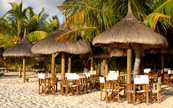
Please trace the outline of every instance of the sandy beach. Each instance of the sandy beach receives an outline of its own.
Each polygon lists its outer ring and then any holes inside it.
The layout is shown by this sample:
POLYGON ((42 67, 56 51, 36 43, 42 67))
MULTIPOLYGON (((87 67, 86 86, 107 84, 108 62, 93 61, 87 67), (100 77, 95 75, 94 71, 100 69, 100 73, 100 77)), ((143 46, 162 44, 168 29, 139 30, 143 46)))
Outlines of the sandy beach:
POLYGON ((67 96, 62 96, 60 92, 60 88, 58 86, 58 91, 55 95, 49 94, 51 95, 38 94, 38 81, 37 74, 33 72, 27 72, 27 78, 29 78, 29 82, 23 83, 22 82, 22 78, 18 78, 18 72, 8 72, 10 73, 5 73, 5 75, 1 77, 0 78, 0 108, 116 108, 114 107, 123 108, 134 108, 132 107, 139 108, 172 108, 173 106, 173 86, 168 87, 166 86, 162 86, 162 102, 160 103, 151 103, 148 105, 144 103, 138 103, 135 105, 131 104, 127 104, 127 102, 122 100, 121 99, 120 103, 115 102, 111 102, 107 103, 104 101, 100 101, 100 91, 91 91, 90 90, 88 94, 80 94, 79 96, 71 95, 71 94, 66 97, 67 96))

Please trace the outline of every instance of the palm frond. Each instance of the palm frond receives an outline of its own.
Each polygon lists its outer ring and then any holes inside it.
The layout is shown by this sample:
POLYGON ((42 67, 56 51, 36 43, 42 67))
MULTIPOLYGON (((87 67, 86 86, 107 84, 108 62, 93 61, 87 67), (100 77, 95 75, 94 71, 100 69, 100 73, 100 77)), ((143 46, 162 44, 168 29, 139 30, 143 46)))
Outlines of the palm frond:
POLYGON ((150 14, 145 18, 144 23, 147 25, 154 31, 156 28, 157 23, 160 21, 162 22, 162 26, 166 29, 165 30, 173 25, 171 24, 170 19, 172 17, 159 13, 152 13, 150 14))
POLYGON ((72 30, 59 36, 56 38, 55 37, 55 41, 62 40, 66 40, 77 41, 78 37, 81 37, 92 34, 97 28, 95 27, 83 27, 85 28, 81 28, 73 30, 72 30))

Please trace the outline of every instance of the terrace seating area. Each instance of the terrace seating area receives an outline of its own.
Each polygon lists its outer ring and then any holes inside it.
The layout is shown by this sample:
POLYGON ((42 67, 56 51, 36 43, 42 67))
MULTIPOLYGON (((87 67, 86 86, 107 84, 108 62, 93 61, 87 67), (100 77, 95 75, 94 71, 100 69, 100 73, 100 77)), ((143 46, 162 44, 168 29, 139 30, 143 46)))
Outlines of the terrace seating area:
POLYGON ((50 93, 54 94, 57 90, 57 84, 59 80, 60 85, 60 89, 62 96, 74 95, 78 96, 79 95, 87 94, 93 91, 100 91, 100 101, 105 101, 106 103, 111 102, 116 102, 120 103, 122 101, 127 101, 128 104, 133 103, 133 105, 137 104, 138 103, 145 103, 147 104, 155 102, 161 102, 162 97, 161 94, 161 83, 165 81, 167 85, 171 85, 172 81, 173 83, 172 77, 173 71, 168 69, 168 73, 164 73, 163 76, 164 76, 164 81, 162 81, 162 75, 158 72, 152 72, 151 69, 144 69, 144 75, 138 75, 133 79, 131 84, 127 84, 126 81, 126 75, 119 75, 119 72, 110 70, 107 76, 105 77, 101 75, 97 75, 97 72, 87 72, 83 74, 83 76, 80 75, 76 73, 66 73, 65 75, 65 79, 52 79, 48 73, 40 73, 38 74, 39 84, 39 94, 44 93, 45 95, 50 93))

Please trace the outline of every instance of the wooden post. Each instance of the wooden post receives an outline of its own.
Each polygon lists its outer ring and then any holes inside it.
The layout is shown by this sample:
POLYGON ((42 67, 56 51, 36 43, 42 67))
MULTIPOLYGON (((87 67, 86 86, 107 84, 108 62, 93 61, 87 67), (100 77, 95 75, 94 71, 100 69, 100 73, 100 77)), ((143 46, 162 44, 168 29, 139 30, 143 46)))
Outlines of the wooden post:
POLYGON ((161 54, 161 65, 162 69, 161 74, 165 73, 164 72, 164 54, 161 54))
POLYGON ((22 75, 21 70, 21 65, 19 65, 19 77, 20 79, 22 75))
POLYGON ((127 84, 131 84, 131 71, 132 65, 131 67, 132 61, 132 50, 131 49, 127 49, 127 84))
POLYGON ((61 58, 61 79, 64 79, 65 77, 65 53, 62 53, 61 58))
POLYGON ((25 65, 25 57, 23 57, 23 83, 25 83, 26 78, 25 65))
POLYGON ((69 55, 68 60, 68 73, 71 73, 71 57, 69 55))
POLYGON ((91 64, 90 71, 94 71, 94 59, 95 58, 91 57, 91 64))
POLYGON ((105 62, 105 78, 108 74, 108 59, 106 57, 105 62))
POLYGON ((51 72, 51 77, 53 78, 57 77, 55 75, 55 54, 52 54, 52 58, 51 63, 52 61, 51 72))

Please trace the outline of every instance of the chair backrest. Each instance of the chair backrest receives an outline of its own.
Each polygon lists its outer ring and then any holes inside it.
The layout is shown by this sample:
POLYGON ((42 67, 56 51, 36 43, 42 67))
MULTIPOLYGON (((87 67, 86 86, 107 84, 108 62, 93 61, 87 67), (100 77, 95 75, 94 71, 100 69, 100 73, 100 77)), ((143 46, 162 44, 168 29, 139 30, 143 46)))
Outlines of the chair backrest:
POLYGON ((161 83, 161 77, 158 77, 158 83, 161 83))
POLYGON ((167 71, 172 69, 170 68, 164 68, 164 72, 169 72, 167 71))
POLYGON ((79 79, 79 75, 75 73, 70 73, 67 75, 67 79, 70 80, 78 80, 79 79))
POLYGON ((118 80, 119 74, 119 72, 117 71, 109 71, 108 75, 106 80, 118 80))
POLYGON ((149 80, 148 75, 136 75, 136 78, 134 78, 134 84, 149 84, 149 80))
POLYGON ((145 68, 144 71, 144 73, 148 73, 151 72, 151 68, 145 68))
POLYGON ((96 75, 96 70, 92 71, 89 71, 90 75, 96 75))
POLYGON ((86 72, 85 75, 85 77, 89 78, 90 77, 90 73, 88 72, 86 72))
POLYGON ((173 70, 168 70, 168 74, 173 74, 173 70))
POLYGON ((105 78, 103 77, 99 77, 100 83, 105 83, 105 78))
POLYGON ((119 92, 119 83, 115 82, 111 82, 107 81, 106 84, 105 90, 110 92, 114 91, 115 92, 119 92))
POLYGON ((43 79, 50 77, 50 74, 48 73, 38 73, 38 78, 43 79))

